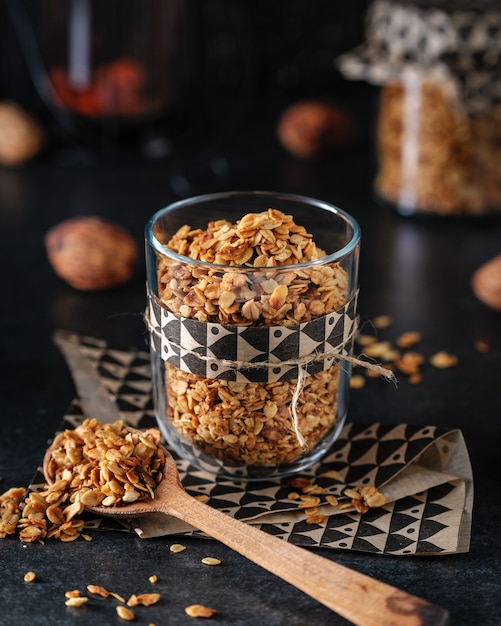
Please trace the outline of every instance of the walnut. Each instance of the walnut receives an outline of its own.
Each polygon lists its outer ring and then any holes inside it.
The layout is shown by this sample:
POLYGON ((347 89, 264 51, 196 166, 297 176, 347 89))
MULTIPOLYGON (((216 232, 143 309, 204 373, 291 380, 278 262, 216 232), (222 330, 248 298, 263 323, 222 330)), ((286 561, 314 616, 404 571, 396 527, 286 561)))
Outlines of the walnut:
POLYGON ((45 242, 48 258, 57 275, 78 290, 89 291, 103 290, 115 287, 127 281, 131 276, 138 257, 138 248, 133 238, 119 226, 96 217, 81 217, 67 220, 57 225, 47 232, 45 242))
POLYGON ((14 103, 8 102, 0 102, 0 164, 7 166, 18 166, 33 158, 40 150, 43 144, 44 138, 44 134, 38 123, 27 113, 20 107, 14 103))
POLYGON ((346 145, 352 137, 353 129, 352 119, 346 111, 332 104, 311 100, 296 103, 287 108, 280 116, 277 127, 278 138, 282 145, 294 156, 305 159, 323 156, 333 152, 346 145))
POLYGON ((473 290, 478 299, 487 306, 497 311, 501 311, 501 253, 485 263, 476 270, 473 275, 471 281, 473 290))

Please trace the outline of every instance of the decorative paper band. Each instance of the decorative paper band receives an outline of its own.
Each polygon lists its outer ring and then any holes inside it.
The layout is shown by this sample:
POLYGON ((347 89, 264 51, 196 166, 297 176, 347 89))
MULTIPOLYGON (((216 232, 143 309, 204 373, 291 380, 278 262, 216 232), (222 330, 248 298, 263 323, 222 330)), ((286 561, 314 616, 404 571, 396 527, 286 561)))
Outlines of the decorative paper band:
POLYGON ((405 2, 401 0, 374 0, 366 15, 366 41, 353 50, 338 57, 337 63, 344 75, 350 79, 365 80, 379 85, 394 80, 400 81, 405 70, 420 71, 425 78, 436 80, 442 85, 447 79, 456 83, 461 95, 461 101, 467 112, 473 115, 485 113, 501 99, 501 49, 499 42, 501 31, 501 12, 499 3, 465 2, 405 2))
POLYGON ((299 378, 299 368, 303 368, 309 375, 327 369, 338 359, 348 355, 351 340, 356 330, 356 295, 342 308, 335 312, 306 323, 289 326, 244 326, 209 323, 177 316, 161 306, 156 296, 148 293, 147 323, 149 327, 151 347, 163 360, 182 370, 207 378, 221 379, 239 382, 270 382, 291 380, 299 378))

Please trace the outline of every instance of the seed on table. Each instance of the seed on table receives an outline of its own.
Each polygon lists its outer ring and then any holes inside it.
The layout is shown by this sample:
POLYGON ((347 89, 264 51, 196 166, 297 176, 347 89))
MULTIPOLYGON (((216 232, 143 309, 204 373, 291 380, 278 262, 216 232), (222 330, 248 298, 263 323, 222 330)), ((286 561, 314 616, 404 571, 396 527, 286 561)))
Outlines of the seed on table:
POLYGON ((135 615, 131 610, 124 606, 120 605, 116 607, 116 611, 119 617, 124 620, 127 621, 132 621, 135 619, 135 615))
POLYGON ((88 584, 90 585, 87 585, 87 589, 90 593, 102 596, 103 597, 107 597, 111 594, 108 590, 101 586, 92 584, 88 584))
POLYGON ((83 596, 79 596, 77 597, 70 597, 66 600, 65 605, 71 607, 79 607, 83 606, 87 601, 88 603, 88 597, 83 596))
POLYGON ((220 565, 221 563, 221 561, 219 559, 211 557, 204 557, 201 561, 203 564, 213 566, 220 565))
POLYGON ((216 612, 215 609, 210 608, 200 604, 194 604, 185 608, 185 611, 188 616, 197 618, 199 617, 206 618, 210 618, 216 612))
POLYGON ((186 546, 185 546, 181 544, 172 544, 170 547, 170 551, 174 553, 178 553, 183 551, 186 550, 186 546))

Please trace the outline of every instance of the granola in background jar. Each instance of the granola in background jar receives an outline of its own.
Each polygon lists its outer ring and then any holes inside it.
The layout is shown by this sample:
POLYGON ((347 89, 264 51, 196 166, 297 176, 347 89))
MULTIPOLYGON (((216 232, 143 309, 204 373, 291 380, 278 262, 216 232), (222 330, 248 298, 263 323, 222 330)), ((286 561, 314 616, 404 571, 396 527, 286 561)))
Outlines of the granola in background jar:
POLYGON ((154 215, 147 229, 148 255, 148 324, 150 332, 156 416, 160 426, 171 446, 196 466, 228 475, 256 478, 285 475, 307 467, 327 451, 339 433, 346 416, 352 346, 355 328, 359 231, 351 218, 331 205, 303 197, 262 192, 228 192, 181 201, 154 215))
POLYGON ((350 79, 364 79, 381 87, 376 124, 377 170, 374 183, 375 194, 381 201, 394 205, 401 214, 464 215, 483 215, 501 212, 501 169, 499 165, 501 129, 501 6, 492 0, 481 3, 438 0, 432 3, 422 0, 411 2, 404 0, 376 0, 369 8, 366 27, 366 43, 338 59, 340 70, 350 79))

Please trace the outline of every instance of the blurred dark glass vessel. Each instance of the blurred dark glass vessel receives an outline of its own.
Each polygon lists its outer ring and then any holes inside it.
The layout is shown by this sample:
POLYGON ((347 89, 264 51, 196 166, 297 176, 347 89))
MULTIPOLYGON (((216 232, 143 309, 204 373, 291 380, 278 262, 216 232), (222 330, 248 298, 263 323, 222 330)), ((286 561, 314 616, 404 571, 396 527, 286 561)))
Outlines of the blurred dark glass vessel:
POLYGON ((254 52, 251 32, 241 3, 233 0, 48 0, 7 0, 32 77, 43 100, 53 114, 58 132, 66 140, 99 152, 119 151, 129 148, 140 149, 150 156, 166 156, 174 150, 189 150, 191 145, 205 143, 214 132, 224 130, 250 103, 254 78, 254 52))

